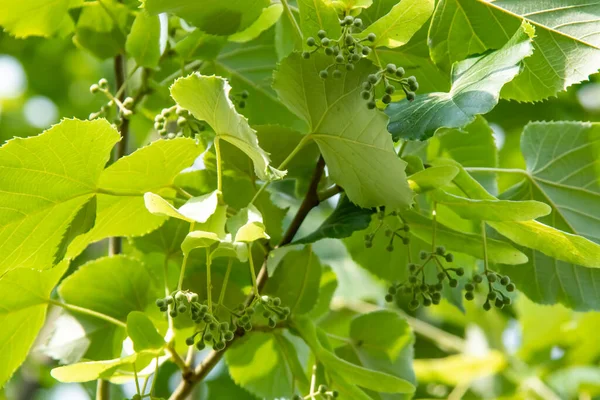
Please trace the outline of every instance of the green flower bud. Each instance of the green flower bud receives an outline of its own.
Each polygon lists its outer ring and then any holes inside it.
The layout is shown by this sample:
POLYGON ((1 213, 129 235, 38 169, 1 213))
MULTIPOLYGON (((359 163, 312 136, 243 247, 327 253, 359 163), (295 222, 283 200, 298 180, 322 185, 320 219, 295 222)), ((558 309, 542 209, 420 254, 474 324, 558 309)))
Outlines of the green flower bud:
POLYGON ((331 396, 334 398, 338 398, 339 396, 339 392, 334 390, 331 392, 331 396))
POLYGON ((325 54, 329 56, 333 55, 335 53, 334 49, 330 47, 326 47, 325 50, 325 54))
POLYGON ((371 49, 368 47, 363 47, 361 53, 366 56, 370 54, 371 49))
POLYGON ((244 325, 243 328, 246 331, 251 331, 253 327, 251 323, 248 323, 244 325))
POLYGON ((435 287, 435 288, 437 291, 441 291, 443 288, 443 284, 440 282, 436 284, 435 287))
POLYGON ((410 242, 410 238, 408 237, 404 237, 403 236, 402 241, 404 245, 408 245, 410 242))
POLYGON ((325 79, 328 77, 328 73, 327 70, 323 70, 319 72, 319 76, 323 79, 325 79))
POLYGON ((369 74, 367 80, 368 78, 368 82, 372 84, 376 84, 378 80, 377 76, 374 74, 369 74))
POLYGON ((410 282, 408 283, 415 284, 417 281, 417 277, 415 276, 410 276, 408 280, 410 282))
POLYGON ((325 38, 327 35, 326 31, 322 30, 319 30, 317 34, 317 36, 321 39, 325 38))
POLYGON ((445 255, 445 260, 450 263, 454 261, 454 257, 452 253, 449 253, 445 255))
POLYGON ((508 297, 504 297, 503 299, 503 303, 506 305, 510 305, 512 302, 512 300, 508 297))
POLYGON ((496 308, 502 309, 504 307, 504 303, 502 299, 498 298, 496 299, 494 304, 496 308))
POLYGON ((276 306, 280 306, 281 304, 281 299, 279 297, 275 297, 274 299, 273 297, 273 305, 276 306))
POLYGON ((340 79, 342 76, 342 72, 339 70, 335 70, 333 73, 333 77, 336 79, 340 79))
POLYGON ((389 104, 390 103, 392 99, 390 95, 389 94, 385 94, 382 98, 382 102, 385 104, 389 104))
POLYGON ((408 101, 414 101, 415 99, 415 93, 410 91, 406 92, 406 97, 408 101))
POLYGON ((302 53, 302 57, 305 59, 309 59, 310 57, 310 53, 305 51, 305 52, 302 53))
POLYGON ((191 337, 186 338, 186 345, 191 346, 193 345, 195 341, 195 337, 193 336, 191 337))
POLYGON ((327 38, 325 37, 321 39, 321 44, 326 47, 329 46, 330 42, 331 41, 327 38))
POLYGON ((465 272, 464 268, 460 267, 456 269, 456 272, 457 276, 463 276, 465 272))
POLYGON ((340 64, 344 62, 344 58, 343 55, 337 55, 335 58, 336 63, 340 64))
POLYGON ((221 322, 219 325, 219 330, 223 332, 228 331, 229 329, 229 323, 227 322, 221 322))
POLYGON ((367 102, 367 108, 370 109, 374 109, 376 107, 376 103, 374 101, 371 101, 367 102))
POLYGON ((211 330, 217 330, 219 326, 218 325, 216 322, 213 321, 209 323, 208 328, 211 330))
POLYGON ((413 263, 410 263, 408 266, 408 268, 411 273, 415 272, 415 271, 417 267, 417 265, 413 263))
POLYGON ((181 128, 187 124, 187 119, 184 117, 179 117, 177 120, 177 126, 181 128))
POLYGON ((164 307, 165 303, 164 299, 157 299, 155 302, 156 305, 160 308, 164 307))
POLYGON ((507 276, 503 276, 500 281, 501 285, 505 286, 509 284, 510 282, 510 278, 507 276))
POLYGON ((209 342, 213 340, 214 337, 212 333, 210 332, 206 332, 203 338, 205 342, 209 342))
POLYGON ((512 283, 510 283, 506 286, 506 290, 509 292, 513 292, 515 289, 515 285, 512 283))
POLYGON ((432 302, 430 299, 425 297, 424 299, 423 297, 423 304, 426 308, 427 307, 431 306, 432 302))
POLYGON ((353 23, 354 26, 358 28, 362 27, 362 20, 360 18, 356 18, 353 23))
POLYGON ((265 318, 269 318, 273 315, 272 314, 270 311, 266 310, 263 313, 263 317, 265 318))
POLYGON ((354 53, 353 55, 352 53, 351 60, 353 62, 357 62, 362 59, 361 55, 354 53))
POLYGON ((269 320, 268 318, 268 326, 271 328, 275 328, 276 326, 276 321, 274 319, 270 318, 269 320))
POLYGON ((416 310, 419 306, 420 304, 418 300, 414 299, 409 303, 409 308, 412 310, 416 310))
POLYGON ((396 66, 394 64, 390 63, 391 64, 387 64, 386 68, 386 72, 392 74, 394 74, 396 71, 396 66))
POLYGON ((214 350, 219 351, 221 351, 225 349, 226 345, 225 343, 221 341, 214 344, 214 350))
POLYGON ((178 313, 176 309, 172 309, 169 314, 171 314, 169 315, 173 318, 177 317, 178 313))
POLYGON ((197 351, 198 350, 200 351, 204 350, 206 346, 204 342, 202 341, 198 341, 196 344, 197 351))
POLYGON ((441 294, 438 292, 432 294, 432 301, 435 303, 433 304, 438 304, 441 300, 441 294))
POLYGON ((99 87, 103 89, 107 89, 108 87, 108 82, 105 78, 101 78, 98 83, 99 87))
POLYGON ((473 282, 477 283, 481 283, 483 280, 482 276, 478 274, 474 275, 472 279, 473 279, 473 282))
POLYGON ((315 39, 313 37, 309 37, 306 42, 308 46, 315 46, 316 44, 315 39))
POLYGON ((458 281, 455 279, 450 279, 449 282, 449 286, 453 288, 456 288, 458 285, 458 281))
POLYGON ((398 67, 395 73, 397 77, 401 78, 405 75, 405 71, 404 68, 400 67, 398 67))
POLYGON ((394 246, 392 244, 388 244, 390 245, 386 246, 386 251, 391 252, 394 250, 394 246))
POLYGON ((224 333, 223 337, 226 341, 230 341, 233 340, 234 336, 234 333, 232 331, 228 331, 224 333))
POLYGON ((327 388, 326 386, 321 384, 318 388, 318 392, 321 394, 325 394, 326 390, 327 392, 327 388))
POLYGON ((446 274, 443 272, 439 272, 437 275, 437 279, 440 281, 442 281, 446 278, 446 274))
POLYGON ((367 39, 372 42, 374 42, 376 39, 376 35, 374 33, 370 33, 369 35, 368 33, 367 39))
POLYGON ((438 246, 435 251, 436 251, 436 254, 440 255, 444 255, 446 251, 444 246, 438 246))
POLYGON ((184 314, 187 310, 187 306, 184 304, 182 304, 178 306, 177 311, 182 314, 184 314))
POLYGON ((491 305, 490 305, 489 301, 487 301, 483 304, 483 308, 485 311, 489 311, 491 309, 491 305))
POLYGON ((466 300, 470 301, 474 299, 474 295, 473 292, 469 292, 471 291, 467 292, 466 292, 464 296, 466 300))
POLYGON ((495 292, 489 292, 487 296, 488 300, 493 301, 497 298, 497 296, 495 292))
POLYGON ((393 302, 394 298, 394 296, 390 294, 386 294, 385 297, 385 301, 390 303, 393 302))
POLYGON ((350 46, 351 45, 354 43, 354 40, 352 36, 348 35, 347 37, 346 35, 345 41, 346 45, 350 46))
POLYGON ((395 87, 392 85, 388 85, 385 87, 385 91, 386 93, 391 95, 392 94, 395 92, 395 87))
POLYGON ((353 64, 346 64, 345 67, 347 71, 353 71, 355 67, 354 66, 353 64))
POLYGON ((490 273, 487 274, 487 278, 488 282, 492 283, 496 282, 497 278, 495 274, 490 272, 490 273))
POLYGON ((368 82, 363 82, 362 87, 365 90, 371 90, 372 88, 372 84, 368 82))
POLYGON ((91 94, 96 94, 100 90, 99 85, 95 84, 93 84, 90 86, 90 90, 91 94))
POLYGON ((429 255, 427 252, 422 250, 421 252, 420 250, 419 257, 422 261, 423 260, 427 259, 429 255))
POLYGON ((346 25, 348 25, 352 24, 354 20, 354 17, 350 15, 348 15, 344 18, 344 23, 345 21, 346 25))
POLYGON ((241 108, 245 108, 246 104, 247 103, 243 100, 241 100, 238 105, 240 109, 241 108))
POLYGON ((470 292, 474 290, 475 287, 474 286, 472 283, 469 283, 465 284, 465 290, 470 292))

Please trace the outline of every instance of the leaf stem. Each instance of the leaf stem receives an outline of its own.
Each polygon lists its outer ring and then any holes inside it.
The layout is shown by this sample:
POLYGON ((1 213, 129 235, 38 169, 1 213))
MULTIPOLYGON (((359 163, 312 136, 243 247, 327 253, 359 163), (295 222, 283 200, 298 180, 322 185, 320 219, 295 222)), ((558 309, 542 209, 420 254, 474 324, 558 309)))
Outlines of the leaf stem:
POLYGON ((254 293, 255 297, 259 296, 259 293, 257 281, 254 265, 254 262, 252 256, 252 243, 248 243, 248 260, 250 268, 251 275, 254 293))
POLYGON ((212 259, 210 253, 210 249, 208 246, 206 249, 206 259, 207 281, 207 298, 208 312, 211 316, 212 314, 212 293, 211 272, 211 267, 212 259))
POLYGON ((54 305, 58 306, 70 311, 91 316, 104 320, 122 328, 126 328, 126 324, 123 322, 117 319, 102 313, 86 308, 66 303, 51 299, 48 299, 48 303, 54 305))
MULTIPOLYGON (((180 272, 177 289, 178 291, 182 290, 182 288, 185 272, 186 269, 189 256, 189 253, 185 254, 184 255, 180 272)), ((195 222, 191 222, 189 232, 192 232, 195 228, 195 222)))
POLYGON ((485 223, 484 221, 481 221, 482 238, 483 244, 483 252, 484 270, 487 274, 488 270, 488 266, 487 245, 487 239, 485 223))
POLYGON ((141 394, 138 377, 136 367, 135 362, 133 362, 132 366, 134 374, 134 377, 136 389, 138 395, 141 396, 141 394))
POLYGON ((432 237, 432 253, 435 253, 436 249, 435 247, 436 245, 437 222, 437 218, 436 214, 437 214, 436 210, 437 206, 437 202, 433 202, 432 218, 433 222, 432 237))
POLYGON ((228 264, 225 276, 223 282, 218 302, 218 306, 222 305, 226 290, 232 266, 233 260, 233 258, 229 258, 228 264))
POLYGON ((465 167, 464 170, 469 173, 473 172, 494 173, 520 174, 521 175, 529 175, 529 174, 527 170, 519 169, 491 168, 485 167, 465 167))
POLYGON ((222 193, 222 163, 220 147, 219 138, 217 135, 214 140, 215 151, 216 155, 217 177, 217 190, 222 193))
POLYGON ((333 186, 318 193, 318 195, 319 201, 322 202, 342 192, 343 192, 343 188, 337 185, 333 186))

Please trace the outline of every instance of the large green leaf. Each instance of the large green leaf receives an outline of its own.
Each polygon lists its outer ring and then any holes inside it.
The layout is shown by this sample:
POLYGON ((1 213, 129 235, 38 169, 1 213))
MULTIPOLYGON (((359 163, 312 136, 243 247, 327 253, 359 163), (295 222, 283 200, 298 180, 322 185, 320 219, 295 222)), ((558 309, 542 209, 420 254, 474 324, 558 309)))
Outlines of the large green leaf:
MULTIPOLYGON (((527 179, 502 196, 511 199, 533 199, 546 202, 552 206, 552 213, 539 221, 563 231, 580 235, 594 241, 599 242, 598 215, 597 211, 600 189, 598 182, 598 148, 599 144, 598 125, 572 122, 566 123, 534 123, 527 126, 522 137, 522 149, 527 162, 527 170, 522 170, 527 179)), ((531 261, 523 268, 502 267, 503 271, 510 274, 511 278, 525 294, 535 302, 546 304, 560 303, 577 310, 600 309, 600 293, 597 288, 600 284, 600 271, 596 268, 585 268, 582 263, 563 261, 565 257, 561 254, 560 259, 550 258, 551 253, 540 248, 536 251, 525 249, 531 261)), ((577 245, 575 251, 581 251, 592 242, 585 242, 584 247, 577 245)), ((596 256, 600 251, 596 245, 589 256, 596 256)), ((566 249, 573 248, 570 244, 566 249)))
POLYGON ((524 23, 511 39, 500 50, 465 60, 454 64, 452 70, 452 87, 449 93, 434 93, 419 95, 411 103, 407 100, 390 104, 385 111, 390 117, 389 129, 395 139, 399 138, 424 140, 432 136, 440 127, 461 128, 473 121, 476 115, 488 113, 498 102, 500 90, 519 73, 521 61, 532 53, 533 49, 531 40, 534 35, 534 30, 532 26, 524 23))
POLYGON ((0 276, 0 291, 2 295, 2 303, 0 307, 0 323, 3 328, 0 331, 0 349, 3 361, 0 365, 0 386, 1 388, 25 359, 38 334, 44 323, 49 299, 52 290, 66 270, 68 263, 64 262, 50 270, 42 271, 22 268, 5 273, 0 276))
POLYGON ((67 32, 72 31, 74 25, 68 13, 68 9, 80 6, 84 0, 60 0, 52 2, 45 0, 25 0, 17 2, 10 0, 0 0, 0 9, 3 11, 0 15, 0 25, 8 32, 18 38, 22 38, 30 36, 50 36, 58 32, 67 32))
POLYGON ((128 7, 115 0, 103 0, 103 2, 85 2, 80 15, 78 19, 73 40, 76 45, 88 51, 98 58, 103 59, 112 57, 125 50, 126 36, 126 29, 128 21, 128 7))
POLYGON ((129 313, 133 311, 144 311, 162 294, 160 289, 154 285, 154 281, 145 266, 138 260, 125 256, 114 256, 102 258, 86 263, 62 282, 58 289, 58 293, 67 303, 97 311, 125 322, 129 313))
POLYGON ((40 135, 26 139, 14 138, 0 148, 0 272, 19 267, 47 268, 52 265, 65 231, 82 206, 94 196, 104 166, 110 156, 110 150, 119 139, 117 131, 105 120, 87 121, 65 120, 40 135))
POLYGON ((310 243, 327 238, 343 238, 351 236, 353 232, 366 229, 370 224, 372 215, 376 210, 361 208, 355 205, 348 200, 347 196, 342 195, 336 208, 314 232, 294 242, 295 243, 310 243))
MULTIPOLYGON (((416 380, 412 369, 414 336, 407 322, 393 311, 381 310, 357 316, 350 322, 350 343, 336 350, 336 354, 363 367, 387 373, 409 381, 415 384, 416 380), (385 327, 385 329, 372 329, 375 327, 385 327)), ((401 395, 392 396, 388 394, 369 393, 374 399, 400 399, 405 397, 401 395)))
POLYGON ((127 315, 127 333, 133 343, 134 349, 137 352, 150 349, 160 349, 165 346, 165 342, 162 336, 158 332, 155 326, 145 313, 134 311, 127 315))
POLYGON ((305 314, 311 311, 317 302, 319 295, 321 271, 322 267, 319 259, 310 246, 306 246, 303 250, 291 251, 286 254, 281 261, 274 274, 269 279, 265 288, 264 293, 279 297, 284 305, 289 307, 292 313, 297 314, 305 314))
POLYGON ((141 10, 136 17, 126 41, 126 50, 129 55, 133 56, 138 66, 152 68, 157 66, 161 55, 160 48, 160 24, 159 17, 149 15, 145 10, 141 10))
MULTIPOLYGON (((298 332, 314 353, 316 358, 320 361, 336 382, 339 379, 341 385, 348 390, 352 390, 352 393, 362 393, 355 386, 380 392, 387 393, 413 393, 415 389, 414 385, 405 379, 399 378, 388 373, 378 371, 359 366, 355 364, 348 362, 340 358, 330 351, 320 342, 317 329, 312 321, 302 316, 294 318, 293 323, 298 332)), ((364 395, 360 397, 347 397, 352 398, 368 399, 368 396, 364 395)))
POLYGON ((88 244, 112 236, 139 236, 147 234, 160 226, 164 221, 165 217, 152 215, 146 208, 143 197, 145 193, 150 191, 171 196, 175 194, 172 188, 176 177, 182 170, 192 165, 197 156, 203 152, 204 147, 198 144, 194 140, 185 138, 178 138, 170 140, 159 140, 137 150, 133 153, 120 159, 104 170, 100 176, 98 184, 99 188, 97 213, 95 225, 89 232, 75 239, 69 249, 67 255, 73 257, 81 253, 88 244))
POLYGON ((376 40, 372 43, 376 47, 382 47, 393 48, 402 46, 408 42, 411 38, 425 23, 430 17, 434 8, 434 0, 402 0, 391 8, 389 12, 365 28, 363 32, 357 37, 364 38, 370 33, 376 34, 376 40))
MULTIPOLYGON (((304 38, 313 37, 317 37, 318 31, 323 30, 327 33, 328 37, 337 38, 341 35, 341 30, 338 17, 337 12, 333 6, 329 1, 321 0, 299 0, 298 5, 300 16, 300 25, 304 38)), ((303 43, 304 47, 308 48, 307 44, 303 43)))
POLYGON ((208 123, 217 135, 217 140, 221 139, 230 143, 237 147, 249 156, 254 163, 256 173, 259 178, 266 180, 281 177, 283 173, 269 166, 270 161, 267 153, 260 148, 255 130, 250 127, 246 118, 237 113, 232 102, 228 97, 231 88, 226 80, 220 77, 212 76, 208 77, 197 74, 193 74, 185 78, 178 79, 171 87, 171 95, 180 106, 189 110, 195 117, 208 123))
POLYGON ((293 54, 282 61, 274 77, 274 87, 282 101, 294 112, 308 122, 310 131, 309 138, 317 143, 326 162, 332 178, 335 182, 344 188, 350 200, 364 208, 384 205, 394 208, 407 208, 412 202, 412 194, 406 182, 405 163, 396 156, 390 136, 385 127, 387 120, 384 114, 376 110, 368 110, 363 100, 360 96, 361 84, 374 69, 371 63, 365 60, 357 64, 355 70, 350 72, 345 71, 340 79, 321 79, 318 72, 330 64, 329 57, 315 55, 309 60, 303 60, 300 54, 293 54))
POLYGON ((588 79, 589 75, 595 73, 600 67, 600 37, 597 33, 597 16, 600 11, 600 3, 586 0, 558 0, 540 1, 502 0, 498 1, 470 0, 445 0, 438 2, 430 32, 430 42, 432 59, 447 68, 454 62, 490 49, 498 49, 509 39, 523 21, 527 21, 535 27, 536 34, 533 43, 535 50, 532 57, 525 60, 523 71, 510 83, 506 85, 502 92, 502 97, 522 101, 538 101, 550 97, 572 85, 588 79))
POLYGON ((201 30, 213 35, 229 35, 242 30, 251 25, 260 15, 263 9, 269 5, 269 0, 233 0, 225 2, 218 0, 203 0, 201 3, 194 0, 148 0, 143 4, 150 14, 158 14, 164 12, 172 13, 184 19, 197 27, 201 30))
POLYGON ((279 332, 270 333, 256 332, 235 343, 227 352, 225 357, 232 379, 239 385, 260 398, 271 400, 284 397, 290 398, 294 392, 294 379, 302 379, 302 376, 295 376, 298 370, 303 371, 295 351, 288 351, 288 347, 292 346, 288 339, 279 332))

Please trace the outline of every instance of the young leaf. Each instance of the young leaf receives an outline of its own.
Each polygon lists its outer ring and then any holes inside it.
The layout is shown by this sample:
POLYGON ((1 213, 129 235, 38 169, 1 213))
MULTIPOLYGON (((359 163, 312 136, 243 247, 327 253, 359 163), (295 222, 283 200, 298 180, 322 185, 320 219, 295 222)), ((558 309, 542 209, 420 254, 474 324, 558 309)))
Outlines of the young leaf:
POLYGON ((126 50, 129 55, 133 56, 138 66, 150 68, 155 68, 158 64, 161 55, 160 46, 160 22, 158 16, 151 16, 145 10, 141 10, 137 15, 126 41, 126 50))
POLYGON ((218 190, 207 194, 189 199, 186 203, 177 209, 160 196, 149 192, 143 195, 146 207, 150 213, 157 215, 162 216, 180 219, 191 223, 195 222, 204 223, 214 214, 217 209, 218 203, 218 190))
POLYGON ((97 58, 102 59, 113 57, 120 52, 123 52, 125 48, 127 23, 129 10, 126 6, 115 0, 108 0, 101 3, 87 3, 82 9, 81 13, 78 18, 73 41, 77 46, 88 51, 97 58))
POLYGON ((102 258, 86 263, 62 282, 58 289, 59 294, 67 303, 94 310, 120 320, 124 322, 131 311, 145 311, 162 292, 154 285, 148 271, 140 261, 122 255, 102 258))
POLYGON ((409 185, 414 192, 421 193, 445 186, 452 182, 452 179, 458 174, 458 169, 452 166, 435 166, 417 172, 410 176, 408 178, 409 185))
POLYGON ((405 100, 389 105, 385 112, 390 116, 390 122, 388 128, 395 140, 400 138, 424 140, 434 135, 439 128, 461 128, 473 121, 476 115, 488 113, 498 102, 501 88, 519 73, 521 61, 532 53, 533 49, 531 41, 535 31, 531 25, 524 23, 511 39, 501 49, 487 54, 462 61, 453 65, 452 74, 452 87, 449 93, 434 93, 417 95, 415 100, 411 102, 405 100))
POLYGON ((310 246, 306 246, 304 249, 295 251, 288 252, 281 261, 281 265, 277 268, 267 283, 264 293, 281 298, 283 304, 289 307, 293 314, 305 314, 311 311, 315 305, 319 296, 320 279, 322 266, 319 259, 310 246))
POLYGON ((54 126, 40 135, 26 139, 16 138, 9 141, 0 148, 0 228, 0 273, 18 267, 46 268, 52 265, 59 245, 67 228, 80 209, 94 195, 102 171, 110 155, 110 150, 119 139, 119 133, 105 120, 88 121, 64 120, 59 124, 54 126))
POLYGON ((370 224, 372 214, 376 211, 373 209, 367 209, 358 207, 348 200, 347 196, 342 195, 335 210, 327 218, 314 232, 294 242, 297 244, 303 244, 312 243, 325 238, 345 238, 351 236, 353 232, 366 229, 370 224))
POLYGON ((184 19, 204 32, 215 35, 229 35, 239 31, 243 30, 252 24, 260 15, 263 9, 269 5, 269 0, 233 0, 225 2, 221 0, 203 0, 201 3, 194 0, 146 0, 144 6, 150 14, 157 14, 165 12, 174 14, 184 19))
POLYGON ((260 148, 255 132, 248 124, 247 119, 237 113, 232 102, 228 97, 231 88, 226 80, 220 77, 212 76, 207 77, 197 74, 192 74, 185 78, 178 79, 171 87, 171 95, 180 106, 189 110, 195 117, 208 123, 217 135, 216 140, 225 140, 237 147, 249 156, 254 163, 256 173, 259 178, 265 180, 281 178, 285 173, 269 166, 269 156, 260 148))
POLYGON ((127 331, 128 335, 133 342, 134 350, 138 352, 151 349, 161 349, 165 346, 165 342, 162 336, 158 332, 151 320, 144 313, 137 311, 133 311, 127 315, 127 331))
POLYGON ((280 4, 273 4, 268 7, 263 9, 259 17, 248 27, 242 31, 229 36, 228 40, 233 42, 244 43, 257 38, 260 34, 273 26, 279 19, 283 11, 283 6, 280 4))
POLYGON ((434 0, 403 0, 393 6, 389 13, 381 17, 363 30, 357 37, 362 39, 366 38, 368 34, 373 33, 377 36, 373 44, 376 47, 383 47, 392 48, 399 47, 407 43, 411 38, 425 23, 430 17, 433 12, 434 4, 434 0))
POLYGON ((330 59, 325 56, 313 55, 310 60, 303 60, 300 54, 293 54, 282 61, 274 76, 274 88, 283 102, 294 112, 308 122, 310 129, 309 138, 317 143, 326 162, 332 178, 336 183, 343 187, 350 200, 359 206, 366 208, 385 205, 391 208, 407 208, 412 202, 412 194, 406 182, 405 163, 396 156, 390 136, 385 127, 387 122, 384 113, 368 109, 360 96, 361 84, 373 70, 372 64, 365 60, 357 64, 353 71, 345 71, 340 79, 321 79, 318 73, 330 64, 330 59))
POLYGON ((0 308, 0 334, 0 350, 3 355, 3 361, 0 365, 0 386, 1 388, 25 359, 38 334, 44 323, 49 299, 53 288, 65 272, 68 266, 68 262, 63 262, 52 269, 44 271, 40 271, 22 268, 10 271, 0 276, 0 293, 2 293, 2 304, 0 308))
POLYGON ((109 379, 115 375, 122 373, 133 373, 133 371, 141 371, 152 362, 153 359, 161 355, 162 350, 146 350, 124 357, 111 360, 95 361, 83 362, 55 368, 51 370, 52 377, 60 382, 87 382, 99 379, 109 379))
POLYGON ((506 85, 501 94, 503 98, 532 102, 542 100, 554 95, 574 84, 587 80, 589 75, 597 72, 600 67, 600 49, 598 45, 597 21, 590 17, 598 14, 600 7, 599 3, 580 0, 520 1, 443 0, 438 2, 429 34, 432 59, 437 63, 447 68, 454 62, 490 49, 500 48, 518 28, 524 20, 534 26, 536 33, 533 43, 535 50, 532 56, 524 61, 523 71, 511 82, 506 85))
POLYGON ((188 255, 193 249, 200 248, 206 248, 211 246, 216 243, 220 242, 220 239, 218 235, 212 232, 198 231, 191 231, 186 237, 182 243, 181 248, 184 255, 188 255))
POLYGON ((494 200, 478 200, 454 195, 439 189, 430 193, 431 198, 437 203, 448 207, 462 218, 483 221, 529 221, 547 215, 551 212, 551 207, 541 202, 532 200, 524 201, 494 200))
POLYGON ((258 210, 252 205, 251 205, 241 210, 227 221, 227 227, 230 232, 235 232, 235 242, 242 242, 249 243, 261 239, 269 239, 269 236, 266 234, 262 216, 258 210))

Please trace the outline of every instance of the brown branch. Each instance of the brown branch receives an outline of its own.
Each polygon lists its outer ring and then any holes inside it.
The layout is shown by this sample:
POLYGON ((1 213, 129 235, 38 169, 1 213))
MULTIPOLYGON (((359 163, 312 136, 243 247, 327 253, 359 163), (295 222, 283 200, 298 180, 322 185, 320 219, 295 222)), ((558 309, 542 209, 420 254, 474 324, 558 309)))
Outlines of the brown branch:
MULTIPOLYGON (((228 342, 225 349, 221 351, 213 351, 196 367, 194 371, 184 372, 182 375, 182 381, 170 397, 169 400, 182 400, 189 396, 195 385, 206 377, 206 376, 222 358, 225 352, 236 340, 244 335, 244 329, 238 329, 235 333, 234 341, 228 342)), ((325 162, 322 156, 318 159, 309 187, 302 203, 290 225, 287 229, 277 247, 287 245, 291 242, 309 213, 313 208, 319 205, 318 186, 324 171, 325 162)), ((257 278, 257 285, 260 291, 264 286, 268 279, 268 274, 266 260, 266 256, 257 278)), ((251 294, 246 300, 246 305, 250 304, 255 294, 251 294)))

